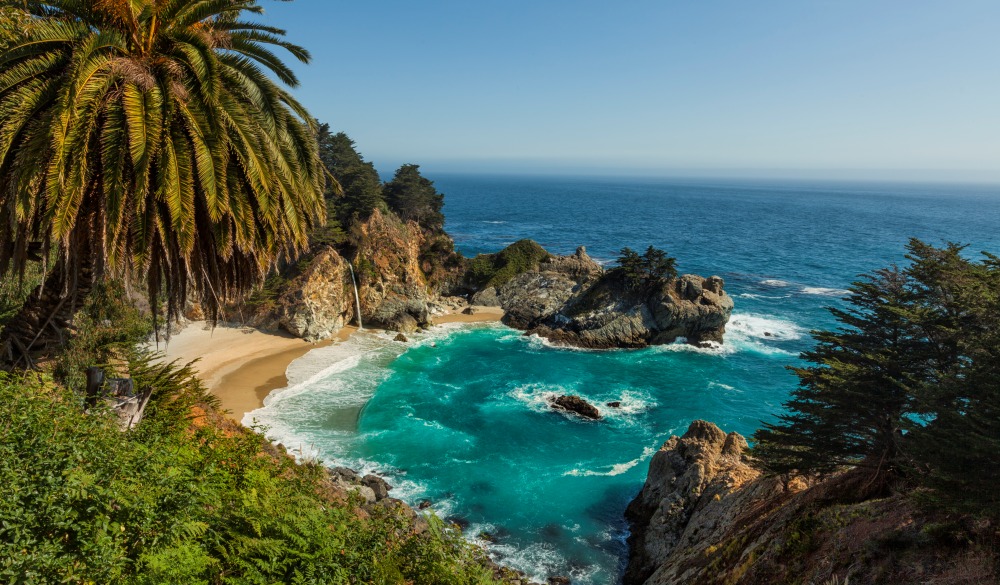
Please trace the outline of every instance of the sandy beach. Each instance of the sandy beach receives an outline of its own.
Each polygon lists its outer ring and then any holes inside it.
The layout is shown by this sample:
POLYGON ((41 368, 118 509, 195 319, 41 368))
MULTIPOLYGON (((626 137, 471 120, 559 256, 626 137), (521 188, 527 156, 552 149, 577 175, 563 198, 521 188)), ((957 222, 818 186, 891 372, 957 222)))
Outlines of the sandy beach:
MULTIPOLYGON (((334 339, 313 343, 285 334, 265 332, 257 329, 219 324, 214 329, 204 320, 190 324, 170 339, 169 343, 160 345, 168 361, 178 360, 181 364, 197 360, 194 366, 203 381, 212 393, 220 399, 221 406, 238 423, 246 413, 261 407, 264 399, 270 392, 287 386, 286 370, 291 363, 313 349, 346 340, 358 329, 353 326, 343 327, 334 339)), ((466 314, 456 311, 431 318, 434 324, 490 322, 500 320, 504 312, 498 307, 475 307, 475 314, 466 314)))

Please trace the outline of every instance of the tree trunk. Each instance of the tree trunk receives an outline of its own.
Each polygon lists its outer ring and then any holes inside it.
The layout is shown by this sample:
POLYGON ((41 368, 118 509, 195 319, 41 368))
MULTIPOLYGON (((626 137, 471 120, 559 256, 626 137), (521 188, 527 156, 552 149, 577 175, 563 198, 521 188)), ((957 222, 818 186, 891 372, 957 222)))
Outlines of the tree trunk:
POLYGON ((91 262, 78 260, 69 262, 59 261, 45 281, 35 289, 18 312, 0 333, 0 367, 7 369, 31 369, 40 361, 49 359, 68 342, 73 315, 80 309, 92 290, 94 282, 94 269, 91 262))

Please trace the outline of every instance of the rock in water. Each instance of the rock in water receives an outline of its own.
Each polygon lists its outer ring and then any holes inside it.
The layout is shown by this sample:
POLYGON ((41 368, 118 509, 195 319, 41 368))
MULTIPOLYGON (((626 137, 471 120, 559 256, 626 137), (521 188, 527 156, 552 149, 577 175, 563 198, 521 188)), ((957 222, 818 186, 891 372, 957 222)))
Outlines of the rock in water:
POLYGON ((556 398, 551 402, 552 407, 558 409, 574 413, 584 418, 591 420, 598 420, 602 418, 598 409, 578 396, 570 395, 564 395, 556 398))
POLYGON ((398 342, 402 342, 405 343, 409 341, 407 337, 402 333, 398 333, 395 337, 394 340, 398 342))
POLYGON ((539 263, 536 268, 517 275, 488 295, 505 310, 504 323, 554 341, 580 347, 599 348, 627 347, 632 348, 671 343, 683 338, 693 345, 720 342, 733 309, 733 301, 724 290, 724 281, 716 276, 705 278, 695 275, 685 275, 636 287, 628 285, 618 272, 605 270, 588 256, 582 247, 572 256, 553 256, 539 263))
POLYGON ((616 408, 616 409, 621 407, 621 402, 619 401, 614 401, 606 403, 607 406, 612 408, 616 408))

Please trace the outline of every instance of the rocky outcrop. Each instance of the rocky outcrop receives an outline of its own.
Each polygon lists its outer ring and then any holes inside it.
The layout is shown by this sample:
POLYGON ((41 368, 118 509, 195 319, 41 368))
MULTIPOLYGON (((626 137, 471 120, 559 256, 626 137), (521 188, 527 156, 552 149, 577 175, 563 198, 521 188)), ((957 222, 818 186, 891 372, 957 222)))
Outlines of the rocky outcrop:
MULTIPOLYGON (((708 547, 717 542, 742 511, 741 506, 726 498, 743 486, 759 477, 759 473, 745 463, 744 454, 747 444, 743 437, 735 433, 727 434, 713 424, 703 421, 694 421, 682 437, 672 436, 652 458, 647 479, 640 493, 625 510, 631 533, 629 539, 630 557, 623 583, 627 585, 662 583, 698 583, 687 571, 686 561, 704 556, 708 547)), ((762 491, 769 492, 779 488, 777 482, 770 482, 762 491)))
POLYGON ((578 396, 570 395, 562 395, 552 400, 550 404, 555 409, 573 413, 585 419, 592 420, 598 420, 602 418, 600 412, 597 408, 578 396))
POLYGON ((950 520, 917 509, 906 493, 869 497, 870 470, 858 468, 819 481, 813 478, 764 476, 751 465, 744 438, 735 433, 727 434, 711 423, 695 420, 682 437, 671 437, 653 457, 645 485, 625 511, 630 527, 628 563, 622 584, 641 585, 816 583, 922 583, 948 585, 998 582, 998 566, 990 551, 992 539, 987 526, 982 546, 974 544, 975 537, 959 528, 940 530, 950 520), (955 546, 955 532, 964 533, 962 546, 955 546))
POLYGON ((733 301, 725 292, 723 279, 714 276, 707 278, 691 275, 638 287, 628 287, 615 271, 606 272, 587 255, 585 248, 580 247, 574 255, 551 258, 540 263, 536 269, 517 275, 495 291, 483 290, 473 300, 479 303, 495 302, 505 309, 504 323, 561 343, 587 348, 637 347, 669 343, 682 339, 693 344, 722 341, 725 328, 733 308, 733 301))
POLYGON ((275 314, 278 324, 289 333, 310 341, 315 341, 330 338, 355 317, 352 286, 347 262, 333 249, 325 248, 314 256, 304 271, 289 284, 286 291, 278 300, 275 314))
POLYGON ((357 247, 353 256, 355 269, 359 282, 359 293, 363 320, 393 330, 409 333, 429 324, 429 311, 428 304, 432 297, 421 264, 421 250, 424 243, 424 236, 416 222, 403 223, 393 215, 383 213, 376 208, 368 220, 358 226, 354 235, 357 247))

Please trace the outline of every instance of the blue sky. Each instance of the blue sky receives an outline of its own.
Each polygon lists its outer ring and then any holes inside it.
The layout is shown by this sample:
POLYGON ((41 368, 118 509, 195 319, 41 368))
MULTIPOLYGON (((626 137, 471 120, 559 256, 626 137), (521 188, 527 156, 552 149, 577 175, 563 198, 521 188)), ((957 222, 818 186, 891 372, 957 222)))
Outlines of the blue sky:
POLYGON ((432 171, 558 172, 991 180, 1000 180, 1000 3, 996 0, 747 0, 522 1, 482 2, 474 0, 434 2, 296 0, 290 3, 264 2, 267 22, 288 29, 290 39, 309 48, 314 63, 296 68, 303 84, 295 93, 317 117, 352 136, 365 156, 382 170, 413 161, 432 171))

